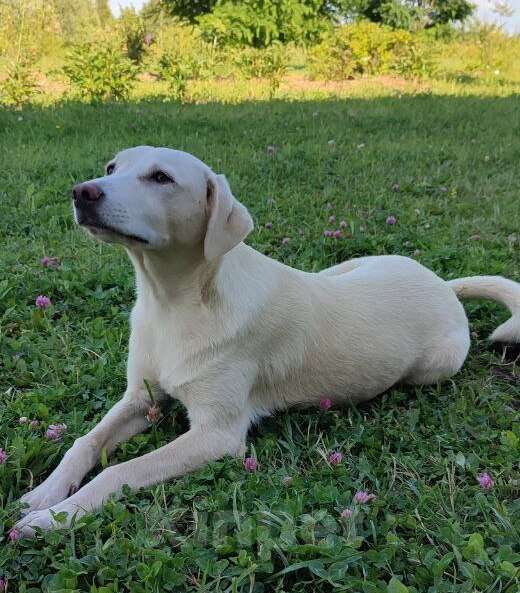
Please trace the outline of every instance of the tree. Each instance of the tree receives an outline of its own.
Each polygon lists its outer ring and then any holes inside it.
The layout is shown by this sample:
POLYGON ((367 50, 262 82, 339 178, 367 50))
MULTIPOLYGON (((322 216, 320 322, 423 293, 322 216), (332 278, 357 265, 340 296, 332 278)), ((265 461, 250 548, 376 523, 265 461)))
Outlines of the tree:
POLYGON ((97 14, 100 21, 102 25, 106 25, 113 21, 113 16, 109 6, 108 0, 96 0, 95 5, 97 14))
POLYGON ((419 29, 454 21, 462 21, 470 15, 474 8, 469 0, 159 0, 161 5, 170 14, 200 25, 208 36, 224 44, 229 43, 245 44, 262 47, 277 41, 313 41, 329 23, 348 21, 362 18, 386 24, 394 28, 419 29))
POLYGON ((196 23, 198 18, 202 15, 210 13, 215 7, 218 1, 219 0, 164 0, 162 3, 168 12, 173 15, 189 21, 192 23, 196 23))
POLYGON ((206 38, 224 45, 250 45, 254 47, 266 47, 275 42, 287 42, 292 41, 302 43, 315 40, 327 25, 328 21, 320 11, 323 4, 323 0, 245 0, 241 1, 233 0, 219 0, 210 12, 199 16, 197 20, 206 38))
POLYGON ((337 4, 336 11, 344 17, 351 18, 361 17, 376 22, 380 22, 396 28, 416 29, 432 27, 436 25, 450 22, 463 21, 473 13, 474 5, 468 0, 340 0, 337 4))

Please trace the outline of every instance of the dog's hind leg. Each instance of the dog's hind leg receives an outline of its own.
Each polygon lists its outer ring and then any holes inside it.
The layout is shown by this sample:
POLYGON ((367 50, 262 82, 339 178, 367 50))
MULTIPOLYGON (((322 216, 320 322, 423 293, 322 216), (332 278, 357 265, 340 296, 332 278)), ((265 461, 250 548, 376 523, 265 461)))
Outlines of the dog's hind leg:
POLYGON ((469 330, 461 328, 452 332, 443 339, 438 342, 433 349, 426 351, 420 361, 414 365, 414 366, 405 378, 404 382, 416 385, 422 385, 433 384, 449 378, 458 372, 462 366, 468 353, 470 345, 469 330))

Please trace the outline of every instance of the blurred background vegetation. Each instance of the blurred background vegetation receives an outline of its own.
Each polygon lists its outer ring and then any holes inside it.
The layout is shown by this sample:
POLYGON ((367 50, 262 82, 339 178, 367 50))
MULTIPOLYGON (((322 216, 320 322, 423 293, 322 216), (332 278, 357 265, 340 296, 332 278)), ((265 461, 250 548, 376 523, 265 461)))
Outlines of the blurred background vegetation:
MULTIPOLYGON (((396 83, 405 81, 453 83, 488 87, 516 93, 520 82, 520 36, 505 34, 498 26, 480 23, 472 17, 474 6, 465 0, 150 0, 139 13, 128 7, 115 19, 106 0, 4 0, 0 5, 0 102, 7 107, 18 107, 30 101, 51 102, 72 97, 88 101, 125 99, 131 96, 151 96, 186 102, 229 101, 308 92, 338 92, 348 87, 348 81, 384 76, 396 83), (330 81, 320 85, 315 81, 330 81)), ((505 16, 513 10, 506 1, 496 0, 495 11, 505 16)))

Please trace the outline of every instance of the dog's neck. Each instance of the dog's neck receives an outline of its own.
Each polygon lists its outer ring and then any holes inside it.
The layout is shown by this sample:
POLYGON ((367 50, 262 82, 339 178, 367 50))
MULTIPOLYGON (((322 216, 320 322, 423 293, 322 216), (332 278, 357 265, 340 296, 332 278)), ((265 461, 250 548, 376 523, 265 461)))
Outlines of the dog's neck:
POLYGON ((172 252, 161 252, 141 250, 126 250, 134 266, 136 277, 136 286, 138 298, 155 301, 158 306, 169 308, 182 306, 211 305, 216 289, 215 283, 218 270, 221 264, 221 258, 209 263, 195 250, 183 250, 179 248, 172 252))

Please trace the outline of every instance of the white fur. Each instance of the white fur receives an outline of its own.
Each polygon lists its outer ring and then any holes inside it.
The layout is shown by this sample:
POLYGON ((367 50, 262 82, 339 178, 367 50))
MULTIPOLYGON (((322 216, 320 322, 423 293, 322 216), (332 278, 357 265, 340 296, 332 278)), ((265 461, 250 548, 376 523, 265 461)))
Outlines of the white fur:
POLYGON ((314 405, 325 395, 337 403, 369 400, 399 382, 416 384, 433 383, 451 376, 463 365, 469 346, 468 320, 457 296, 493 298, 509 306, 514 316, 493 334, 495 338, 520 341, 520 284, 496 277, 462 279, 446 282, 412 259, 398 256, 366 257, 348 261, 317 274, 301 272, 268 258, 241 242, 253 227, 249 213, 232 195, 226 180, 192 155, 164 148, 138 147, 117 154, 115 173, 94 180, 105 194, 96 207, 101 224, 144 240, 139 241, 90 226, 87 230, 104 240, 125 245, 136 272, 137 300, 132 311, 126 394, 88 435, 79 438, 47 480, 22 498, 31 512, 17 524, 26 535, 32 535, 34 525, 46 529, 54 526, 52 513, 66 511, 68 524, 73 515, 99 508, 108 496, 127 484, 136 489, 179 476, 223 455, 243 455, 246 435, 252 421, 275 410, 297 405, 314 405), (120 443, 149 426, 145 416, 151 404, 144 380, 150 383, 161 402, 174 397, 186 406, 190 422, 189 431, 164 447, 133 460, 107 468, 69 497, 69 490, 78 488, 86 473, 96 465, 104 448, 111 452, 120 443), (149 179, 150 172, 159 169, 174 178, 176 183, 158 184, 149 179))

